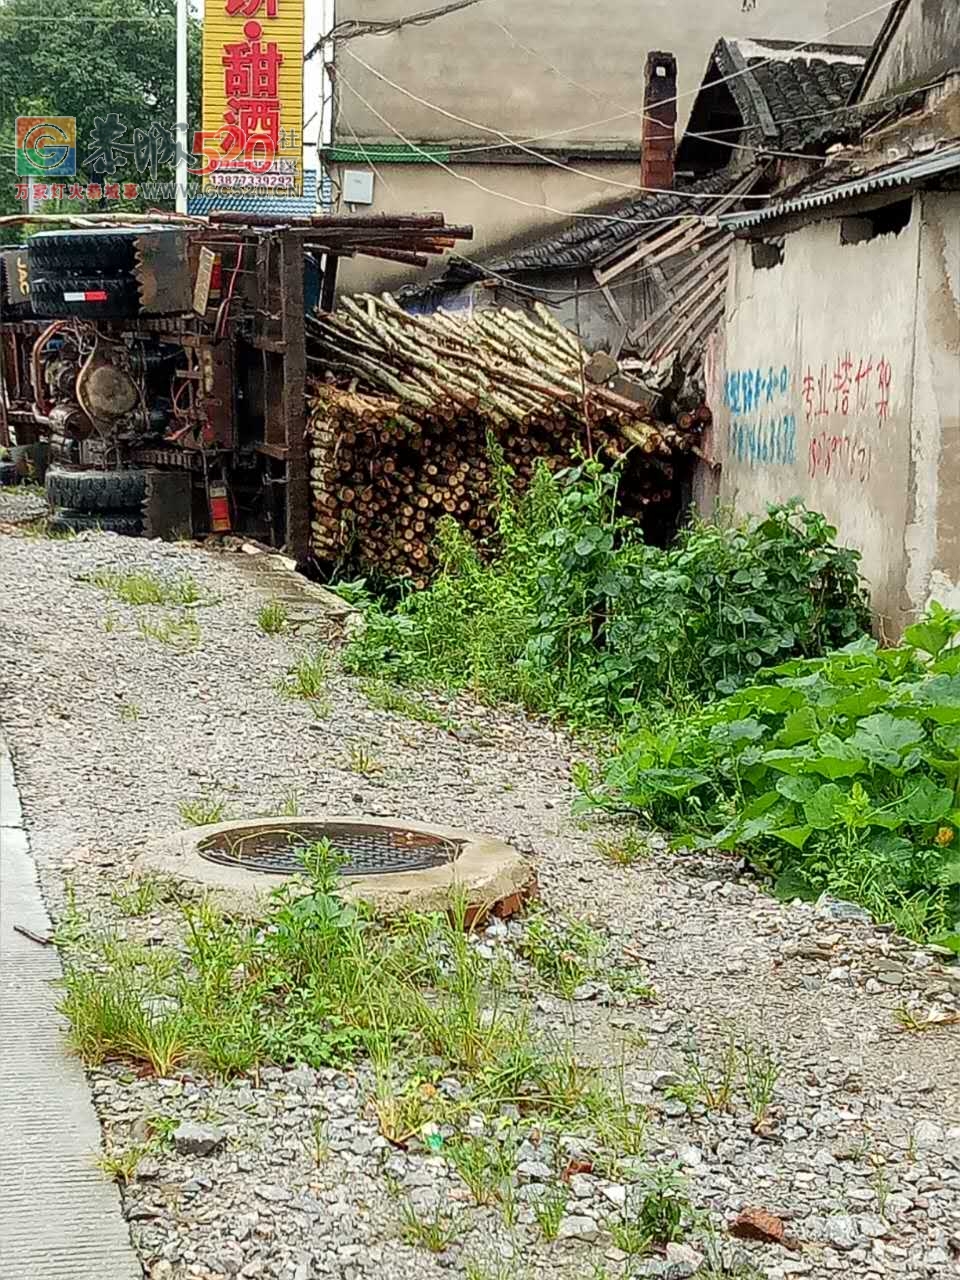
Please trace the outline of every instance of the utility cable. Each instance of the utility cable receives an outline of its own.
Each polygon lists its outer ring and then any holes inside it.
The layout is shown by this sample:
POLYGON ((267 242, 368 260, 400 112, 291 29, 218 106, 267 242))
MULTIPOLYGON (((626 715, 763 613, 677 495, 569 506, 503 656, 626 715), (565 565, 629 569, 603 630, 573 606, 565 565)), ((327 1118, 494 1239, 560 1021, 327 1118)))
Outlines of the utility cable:
MULTIPOLYGON (((411 99, 452 119, 502 138, 506 144, 517 148, 541 160, 603 184, 620 186, 629 190, 656 193, 662 189, 638 187, 606 180, 564 164, 541 153, 537 153, 518 140, 492 127, 468 120, 422 98, 392 81, 349 50, 344 50, 349 56, 377 78, 411 99)), ((819 36, 799 43, 783 51, 780 56, 761 60, 748 67, 711 82, 711 88, 754 73, 760 67, 780 61, 783 55, 797 54, 812 45, 821 43, 831 36, 867 18, 891 8, 898 0, 884 0, 881 4, 831 29, 819 36)), ((702 85, 660 101, 657 106, 669 105, 699 93, 702 85)), ((624 114, 630 115, 643 114, 634 110, 624 114)), ((755 195, 755 199, 771 199, 755 195)))
MULTIPOLYGON (((507 145, 517 148, 537 160, 607 187, 614 187, 638 194, 672 195, 688 199, 725 199, 725 195, 713 195, 699 196, 695 193, 687 193, 671 188, 661 188, 620 182, 611 178, 607 179, 565 163, 544 153, 536 151, 499 130, 462 117, 406 89, 384 75, 347 48, 346 55, 388 86, 421 105, 457 122, 499 136, 507 145)), ((768 195, 753 195, 745 198, 766 201, 772 198, 768 195)))
MULTIPOLYGON (((527 208, 543 210, 556 214, 565 219, 590 220, 634 226, 673 222, 685 218, 704 221, 706 215, 696 214, 673 215, 654 218, 629 218, 611 214, 577 213, 544 204, 533 202, 487 187, 468 175, 459 173, 420 146, 409 139, 377 110, 350 82, 341 72, 338 78, 361 103, 404 144, 427 161, 442 169, 456 180, 465 182, 484 193, 527 208)), ((669 190, 670 195, 683 194, 669 190)))

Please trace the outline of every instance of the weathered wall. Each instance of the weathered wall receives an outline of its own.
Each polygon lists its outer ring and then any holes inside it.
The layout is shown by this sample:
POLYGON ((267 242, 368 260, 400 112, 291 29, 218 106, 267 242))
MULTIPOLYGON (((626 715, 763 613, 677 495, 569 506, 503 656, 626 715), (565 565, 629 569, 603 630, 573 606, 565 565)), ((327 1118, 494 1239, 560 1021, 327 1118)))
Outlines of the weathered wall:
MULTIPOLYGON (((607 119, 642 108, 643 72, 647 51, 659 49, 674 51, 679 62, 681 127, 704 71, 710 50, 721 35, 823 40, 826 33, 873 7, 862 0, 763 0, 746 10, 742 0, 649 0, 609 0, 603 5, 573 0, 481 0, 476 5, 423 25, 391 34, 349 40, 337 57, 340 74, 407 137, 417 141, 459 139, 492 140, 489 134, 458 124, 400 95, 350 59, 350 50, 399 85, 454 113, 515 136, 537 136, 575 127, 577 141, 638 143, 637 117, 607 119)), ((336 21, 389 21, 433 7, 422 0, 337 0, 336 21)), ((337 140, 351 142, 350 122, 361 138, 395 143, 398 139, 344 87, 342 92, 337 140)), ((835 43, 871 43, 884 16, 881 12, 847 27, 830 37, 835 43)))
POLYGON ((912 431, 911 511, 905 539, 907 557, 906 606, 934 599, 960 609, 960 194, 930 193, 922 198, 922 211, 912 431))
POLYGON ((720 499, 743 512, 761 512, 766 503, 798 496, 837 526, 840 540, 859 549, 881 631, 894 638, 932 596, 950 599, 960 579, 960 195, 938 195, 914 199, 911 221, 901 232, 854 244, 841 244, 839 218, 808 225, 786 235, 783 264, 771 269, 755 269, 749 243, 739 241, 732 256, 728 293, 722 392, 716 402, 714 456, 721 464, 720 499))
POLYGON ((750 243, 740 241, 733 252, 727 302, 726 361, 723 402, 717 406, 717 454, 722 464, 721 500, 744 512, 761 512, 766 503, 799 496, 837 525, 841 541, 860 549, 875 608, 889 631, 894 627, 905 577, 904 532, 909 514, 910 420, 919 225, 916 213, 903 232, 858 244, 842 245, 837 220, 812 224, 787 235, 783 264, 768 270, 753 268, 750 243))
POLYGON ((906 88, 926 84, 960 66, 960 6, 956 0, 912 0, 871 72, 863 97, 865 101, 872 101, 906 88))

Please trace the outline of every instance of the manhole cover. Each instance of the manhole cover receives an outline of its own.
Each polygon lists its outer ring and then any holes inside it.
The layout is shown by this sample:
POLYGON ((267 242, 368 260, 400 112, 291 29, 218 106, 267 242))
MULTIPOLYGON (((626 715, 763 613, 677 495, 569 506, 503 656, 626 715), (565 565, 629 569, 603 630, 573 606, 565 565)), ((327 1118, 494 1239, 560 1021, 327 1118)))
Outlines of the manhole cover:
POLYGON ((462 848, 462 844, 434 835, 401 829, 367 825, 304 823, 293 822, 281 828, 274 826, 254 826, 222 832, 204 841, 197 850, 205 860, 249 871, 280 875, 303 873, 302 854, 314 843, 326 838, 343 860, 340 870, 342 876, 380 875, 421 870, 448 865, 454 861, 462 848))

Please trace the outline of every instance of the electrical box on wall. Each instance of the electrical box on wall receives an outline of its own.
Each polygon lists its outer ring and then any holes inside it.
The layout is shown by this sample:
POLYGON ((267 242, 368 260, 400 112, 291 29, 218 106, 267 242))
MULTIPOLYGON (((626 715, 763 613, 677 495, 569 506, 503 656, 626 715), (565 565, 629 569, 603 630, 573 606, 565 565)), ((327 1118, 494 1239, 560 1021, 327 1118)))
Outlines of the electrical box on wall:
POLYGON ((369 205, 373 203, 374 181, 374 176, 372 172, 357 170, 345 170, 343 174, 342 193, 342 202, 349 204, 360 204, 369 205))

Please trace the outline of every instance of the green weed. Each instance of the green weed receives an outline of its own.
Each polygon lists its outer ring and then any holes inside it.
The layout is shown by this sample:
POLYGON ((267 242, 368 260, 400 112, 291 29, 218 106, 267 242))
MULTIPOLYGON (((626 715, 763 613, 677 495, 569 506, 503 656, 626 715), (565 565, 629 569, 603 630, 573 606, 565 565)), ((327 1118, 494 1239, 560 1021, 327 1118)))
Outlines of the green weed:
POLYGON ((614 839, 597 839, 594 843, 594 849, 603 859, 621 867, 628 867, 649 857, 649 851, 645 841, 638 833, 629 832, 621 837, 614 839))
POLYGON ((445 1154, 457 1170, 478 1205, 489 1205, 510 1195, 514 1171, 514 1145, 506 1142, 496 1142, 479 1139, 462 1139, 446 1147, 445 1154))
POLYGON ((75 539, 78 535, 76 531, 71 529, 52 527, 49 517, 42 517, 37 520, 22 524, 18 526, 21 535, 30 539, 42 539, 54 541, 66 541, 75 539))
POLYGON ((528 919, 519 948, 521 954, 533 966, 540 978, 566 999, 572 998, 574 992, 597 972, 596 963, 603 949, 603 943, 599 935, 584 922, 559 920, 538 913, 528 919))
POLYGON ((360 744, 351 747, 346 763, 348 768, 353 772, 363 776, 372 776, 383 771, 383 766, 371 752, 364 745, 360 744))
POLYGON ((551 1185, 545 1189, 544 1193, 533 1202, 534 1217, 544 1239, 549 1242, 556 1240, 561 1222, 566 1214, 567 1193, 562 1188, 551 1185))
POLYGON ((331 670, 331 663, 329 655, 323 651, 317 650, 312 653, 302 655, 277 684, 277 691, 284 697, 307 701, 323 715, 328 709, 328 683, 331 670))
POLYGON ((121 914, 132 917, 142 917, 150 914, 163 899, 164 889, 160 881, 151 877, 144 877, 140 879, 131 879, 125 887, 115 890, 111 895, 111 902, 121 914))
POLYGON ((775 1088, 783 1069, 776 1060, 769 1045, 763 1044, 756 1045, 749 1042, 744 1045, 742 1052, 744 1090, 753 1118, 754 1128, 758 1128, 766 1119, 775 1088))
POLYGON ((421 1214, 410 1201, 405 1201, 401 1208, 401 1236, 404 1242, 412 1246, 423 1248, 434 1254, 443 1253, 457 1237, 459 1226, 457 1218, 445 1212, 438 1206, 431 1215, 421 1214))
POLYGON ((118 571, 104 570, 90 575, 84 579, 119 601, 132 606, 155 605, 195 605, 201 602, 202 598, 198 585, 191 576, 182 576, 168 580, 148 571, 122 573, 118 571))
POLYGON ((135 722, 139 720, 141 716, 141 709, 136 703, 122 702, 119 708, 119 715, 121 720, 127 722, 135 722))
POLYGON ((420 700, 403 693, 400 689, 386 681, 380 680, 368 680, 363 682, 361 688, 370 706, 376 709, 398 714, 410 720, 434 724, 449 730, 455 728, 454 722, 420 700))
POLYGON ((681 1082, 668 1087, 666 1094, 683 1102, 689 1107, 698 1104, 710 1111, 725 1112, 730 1110, 735 1089, 740 1070, 740 1056, 735 1040, 731 1034, 727 1038, 719 1054, 704 1056, 692 1042, 684 1052, 685 1076, 681 1082))
POLYGON ((168 615, 156 620, 138 619, 137 625, 139 633, 146 639, 150 639, 175 649, 186 650, 197 646, 201 640, 201 629, 196 619, 192 616, 178 617, 168 615))
POLYGON ((257 621, 260 630, 267 635, 277 635, 285 633, 289 627, 289 617, 287 609, 281 602, 273 601, 262 606, 258 612, 257 621))
POLYGON ((141 1161, 149 1152, 149 1147, 136 1145, 125 1149, 110 1147, 103 1151, 96 1162, 101 1171, 112 1181, 125 1185, 133 1179, 141 1161))
POLYGON ((186 827, 198 827, 220 823, 223 819, 226 808, 226 798, 208 793, 194 798, 181 800, 178 805, 179 816, 186 827))

